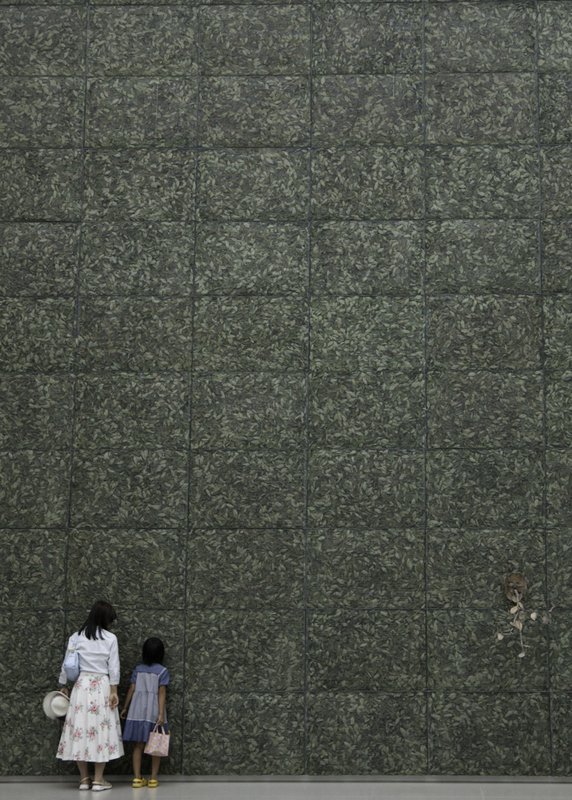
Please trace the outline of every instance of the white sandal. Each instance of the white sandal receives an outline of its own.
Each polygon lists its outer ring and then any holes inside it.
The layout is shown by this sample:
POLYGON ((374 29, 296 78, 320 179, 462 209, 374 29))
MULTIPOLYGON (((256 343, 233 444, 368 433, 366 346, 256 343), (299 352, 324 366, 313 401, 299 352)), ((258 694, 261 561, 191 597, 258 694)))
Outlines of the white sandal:
POLYGON ((100 782, 93 781, 92 783, 91 790, 94 792, 98 792, 108 790, 112 788, 112 784, 105 780, 100 782))
POLYGON ((85 778, 81 779, 79 785, 79 790, 82 791, 90 790, 91 788, 91 780, 90 776, 85 778))

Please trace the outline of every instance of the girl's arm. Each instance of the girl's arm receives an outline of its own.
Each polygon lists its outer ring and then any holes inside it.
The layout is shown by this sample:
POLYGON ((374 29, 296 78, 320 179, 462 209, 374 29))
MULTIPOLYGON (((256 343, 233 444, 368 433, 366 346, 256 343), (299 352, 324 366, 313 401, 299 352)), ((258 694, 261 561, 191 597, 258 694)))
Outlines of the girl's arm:
POLYGON ((135 683, 131 683, 129 688, 121 713, 121 718, 125 718, 129 706, 133 695, 135 690, 135 683))
POLYGON ((157 720, 157 724, 162 725, 165 721, 166 692, 166 687, 167 686, 163 685, 159 687, 158 695, 159 715, 157 720))

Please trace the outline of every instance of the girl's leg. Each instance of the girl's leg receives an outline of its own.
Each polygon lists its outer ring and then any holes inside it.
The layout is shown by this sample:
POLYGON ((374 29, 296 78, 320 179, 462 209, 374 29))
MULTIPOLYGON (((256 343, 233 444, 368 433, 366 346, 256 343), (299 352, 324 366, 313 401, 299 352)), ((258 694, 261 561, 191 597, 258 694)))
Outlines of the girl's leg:
POLYGON ((156 779, 158 775, 160 766, 161 758, 160 756, 151 756, 152 767, 151 774, 151 779, 156 779))
POLYGON ((85 779, 89 777, 88 764, 88 762, 84 761, 77 761, 78 768, 80 773, 80 776, 81 780, 85 779))
POLYGON ((133 766, 133 773, 135 778, 141 778, 141 766, 142 756, 144 748, 145 742, 135 742, 133 748, 132 760, 133 766))
POLYGON ((99 783, 103 781, 103 775, 106 764, 106 762, 95 762, 94 767, 94 780, 99 783))

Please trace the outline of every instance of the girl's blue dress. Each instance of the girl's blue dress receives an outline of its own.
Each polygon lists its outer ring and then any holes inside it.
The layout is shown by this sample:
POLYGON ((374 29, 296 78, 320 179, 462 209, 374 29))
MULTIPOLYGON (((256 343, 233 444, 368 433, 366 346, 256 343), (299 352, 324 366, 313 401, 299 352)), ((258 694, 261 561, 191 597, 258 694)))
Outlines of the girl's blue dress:
MULTIPOLYGON (((150 665, 138 664, 132 673, 131 684, 135 684, 135 690, 129 707, 123 734, 123 741, 129 741, 146 742, 155 725, 159 715, 158 692, 160 686, 167 686, 170 680, 168 670, 161 664, 150 665)), ((168 731, 168 727, 165 713, 165 722, 163 727, 168 731)))

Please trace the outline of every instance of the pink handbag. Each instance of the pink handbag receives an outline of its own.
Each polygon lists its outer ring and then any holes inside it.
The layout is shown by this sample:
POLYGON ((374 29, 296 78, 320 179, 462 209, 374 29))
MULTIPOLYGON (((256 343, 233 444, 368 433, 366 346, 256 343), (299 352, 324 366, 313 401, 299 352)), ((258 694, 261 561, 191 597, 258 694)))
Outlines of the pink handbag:
POLYGON ((165 732, 163 726, 156 725, 149 735, 144 752, 149 755, 154 756, 164 757, 168 756, 169 746, 170 734, 165 732))

